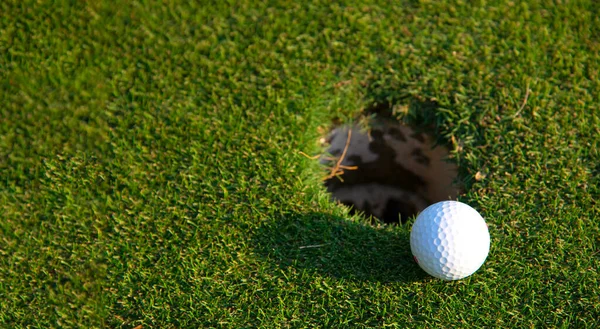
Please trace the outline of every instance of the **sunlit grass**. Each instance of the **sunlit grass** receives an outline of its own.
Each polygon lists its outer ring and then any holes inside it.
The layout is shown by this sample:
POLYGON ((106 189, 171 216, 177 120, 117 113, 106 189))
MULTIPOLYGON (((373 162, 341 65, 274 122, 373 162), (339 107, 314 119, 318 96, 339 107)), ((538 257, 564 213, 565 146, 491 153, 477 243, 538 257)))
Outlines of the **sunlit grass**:
POLYGON ((139 1, 120 6, 108 1, 9 1, 0 2, 0 327, 16 328, 83 327, 161 328, 210 327, 424 327, 596 327, 600 312, 598 237, 600 166, 599 58, 600 5, 595 2, 489 1, 478 5, 467 1, 348 2, 343 5, 321 3, 237 1, 235 5, 192 4, 188 1, 139 1), (432 125, 443 139, 455 141, 454 160, 458 162, 467 192, 459 198, 481 212, 489 225, 493 244, 487 262, 473 277, 449 284, 426 276, 412 261, 407 242, 410 226, 380 227, 329 200, 321 181, 324 172, 318 163, 301 155, 321 152, 316 141, 333 120, 349 121, 374 102, 406 105, 405 122, 432 125), (420 111, 417 102, 435 102, 434 111, 420 111))

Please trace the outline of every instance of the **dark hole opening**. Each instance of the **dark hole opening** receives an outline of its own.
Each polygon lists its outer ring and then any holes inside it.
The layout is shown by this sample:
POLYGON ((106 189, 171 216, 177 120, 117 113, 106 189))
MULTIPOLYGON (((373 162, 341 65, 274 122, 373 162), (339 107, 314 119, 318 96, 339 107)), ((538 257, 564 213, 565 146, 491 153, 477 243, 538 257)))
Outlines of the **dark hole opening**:
POLYGON ((372 216, 386 223, 403 223, 433 203, 456 198, 460 191, 456 183, 457 165, 448 160, 449 151, 444 145, 435 145, 436 137, 417 129, 409 127, 390 117, 377 116, 370 119, 367 128, 362 128, 357 125, 339 126, 332 130, 326 140, 328 152, 333 157, 320 160, 329 167, 334 167, 341 157, 339 175, 326 179, 325 184, 334 199, 350 207, 352 213, 359 211, 368 216, 372 216))

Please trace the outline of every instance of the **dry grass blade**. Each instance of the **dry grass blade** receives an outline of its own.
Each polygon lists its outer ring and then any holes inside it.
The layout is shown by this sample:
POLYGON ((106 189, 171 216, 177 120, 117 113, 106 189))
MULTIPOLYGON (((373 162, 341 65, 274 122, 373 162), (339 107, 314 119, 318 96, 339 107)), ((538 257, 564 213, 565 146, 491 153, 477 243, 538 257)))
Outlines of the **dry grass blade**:
POLYGON ((323 180, 327 180, 336 177, 342 181, 344 180, 340 176, 344 174, 344 170, 354 170, 358 169, 358 166, 349 166, 341 165, 346 155, 351 141, 352 129, 349 129, 345 146, 341 156, 338 159, 335 165, 331 170, 331 173, 323 178, 323 180))
POLYGON ((329 169, 331 173, 321 179, 323 180, 327 180, 337 176, 343 183, 341 176, 344 172, 344 170, 357 170, 359 166, 350 166, 342 165, 343 160, 344 160, 350 145, 351 138, 352 134, 352 129, 348 129, 347 139, 342 154, 339 158, 324 156, 320 154, 313 156, 311 156, 301 151, 298 153, 309 159, 315 160, 320 158, 329 161, 337 160, 333 167, 328 167, 328 171, 329 169))

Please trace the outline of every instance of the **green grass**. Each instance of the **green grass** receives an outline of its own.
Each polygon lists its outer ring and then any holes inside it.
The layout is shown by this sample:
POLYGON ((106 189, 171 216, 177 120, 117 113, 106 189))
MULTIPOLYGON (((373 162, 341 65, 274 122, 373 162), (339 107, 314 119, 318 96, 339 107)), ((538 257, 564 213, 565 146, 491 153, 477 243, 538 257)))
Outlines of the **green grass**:
POLYGON ((600 186, 600 4, 595 1, 347 1, 343 4, 242 1, 231 4, 192 4, 188 1, 133 1, 121 6, 109 1, 1 1, 0 5, 0 328, 86 327, 155 328, 212 327, 496 327, 591 328, 599 326, 600 186), (318 153, 317 139, 333 120, 349 121, 373 102, 407 105, 409 110, 402 120, 418 124, 434 124, 442 140, 456 139, 462 148, 453 152, 468 191, 459 198, 481 211, 490 226, 492 250, 484 266, 473 277, 450 283, 428 278, 411 260, 408 239, 410 227, 380 227, 330 201, 320 181, 321 167, 298 152, 318 153), (477 171, 487 174, 481 182, 473 179, 477 171))

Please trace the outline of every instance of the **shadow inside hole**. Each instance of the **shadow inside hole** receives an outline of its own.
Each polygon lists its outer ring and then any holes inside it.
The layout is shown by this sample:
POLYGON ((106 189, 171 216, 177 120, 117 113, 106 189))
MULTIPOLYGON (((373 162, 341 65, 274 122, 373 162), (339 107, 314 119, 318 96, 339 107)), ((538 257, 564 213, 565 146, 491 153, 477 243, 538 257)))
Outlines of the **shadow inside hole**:
POLYGON ((339 217, 318 213, 310 213, 304 214, 294 213, 282 217, 277 220, 268 222, 259 227, 254 238, 254 245, 258 254, 274 262, 279 266, 286 269, 291 267, 300 270, 309 270, 333 277, 357 280, 364 280, 386 282, 407 282, 420 281, 427 277, 414 261, 410 250, 409 231, 401 227, 375 227, 368 224, 355 222, 339 217))
MULTIPOLYGON (((329 146, 328 151, 336 160, 342 158, 343 175, 326 180, 325 185, 335 200, 351 207, 352 211, 360 211, 377 218, 386 223, 404 223, 410 218, 415 216, 429 205, 443 200, 456 199, 460 191, 456 183, 458 168, 453 162, 448 161, 449 151, 444 145, 436 145, 436 138, 426 131, 409 127, 394 119, 391 113, 393 107, 387 106, 387 113, 382 106, 376 106, 369 112, 376 116, 370 120, 368 130, 355 125, 351 126, 339 126, 332 131, 327 139, 329 146)), ((329 160, 328 166, 336 165, 329 160)), ((328 161, 322 160, 324 164, 328 161)))

